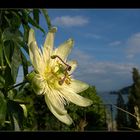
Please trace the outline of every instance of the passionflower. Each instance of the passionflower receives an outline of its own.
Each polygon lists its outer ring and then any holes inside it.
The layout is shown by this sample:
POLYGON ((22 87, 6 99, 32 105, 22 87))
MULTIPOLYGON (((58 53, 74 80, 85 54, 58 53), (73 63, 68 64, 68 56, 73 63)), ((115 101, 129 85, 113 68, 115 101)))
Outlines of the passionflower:
POLYGON ((35 37, 34 30, 30 28, 28 41, 29 53, 30 59, 34 69, 32 72, 27 75, 27 78, 31 84, 34 91, 37 95, 44 95, 46 104, 55 117, 59 119, 62 122, 68 125, 72 124, 73 120, 72 119, 68 114, 67 111, 64 106, 68 103, 71 102, 77 105, 84 107, 88 106, 92 104, 92 100, 83 97, 78 94, 76 94, 85 90, 89 87, 89 85, 81 81, 77 80, 72 77, 73 72, 77 66, 77 62, 72 60, 73 61, 67 61, 67 58, 74 44, 74 42, 71 38, 62 44, 57 48, 54 49, 54 37, 57 30, 57 28, 53 27, 48 33, 46 37, 45 42, 42 48, 40 49, 37 44, 35 37))

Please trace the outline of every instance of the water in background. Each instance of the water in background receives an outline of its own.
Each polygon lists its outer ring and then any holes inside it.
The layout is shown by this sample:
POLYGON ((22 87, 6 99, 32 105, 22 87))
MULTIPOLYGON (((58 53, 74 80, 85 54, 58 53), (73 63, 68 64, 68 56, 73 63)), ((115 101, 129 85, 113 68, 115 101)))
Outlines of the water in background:
MULTIPOLYGON (((97 95, 99 95, 105 104, 116 104, 117 102, 118 95, 116 94, 110 94, 110 92, 98 92, 97 95)), ((128 99, 128 95, 126 94, 122 94, 124 101, 124 103, 127 103, 128 99)))
MULTIPOLYGON (((116 120, 116 117, 118 109, 114 106, 110 104, 115 104, 116 105, 117 104, 117 100, 118 96, 117 94, 110 94, 110 92, 98 92, 97 95, 99 95, 101 98, 104 104, 106 104, 106 108, 109 112, 110 111, 112 119, 112 121, 116 120)), ((122 94, 123 100, 124 98, 124 100, 125 105, 128 101, 128 95, 126 94, 122 94)))

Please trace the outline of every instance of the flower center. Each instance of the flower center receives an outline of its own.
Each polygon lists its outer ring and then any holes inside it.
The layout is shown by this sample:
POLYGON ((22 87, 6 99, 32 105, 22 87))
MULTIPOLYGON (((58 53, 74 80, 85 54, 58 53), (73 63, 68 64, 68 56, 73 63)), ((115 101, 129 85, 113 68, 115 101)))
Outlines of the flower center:
POLYGON ((56 60, 55 65, 54 67, 50 69, 50 71, 46 73, 47 77, 46 75, 48 81, 53 84, 57 81, 59 85, 63 85, 63 83, 66 83, 68 85, 70 84, 71 80, 70 76, 68 72, 69 71, 71 70, 71 66, 66 63, 57 55, 54 55, 50 57, 53 59, 59 58, 57 59, 61 61, 57 61, 56 60))

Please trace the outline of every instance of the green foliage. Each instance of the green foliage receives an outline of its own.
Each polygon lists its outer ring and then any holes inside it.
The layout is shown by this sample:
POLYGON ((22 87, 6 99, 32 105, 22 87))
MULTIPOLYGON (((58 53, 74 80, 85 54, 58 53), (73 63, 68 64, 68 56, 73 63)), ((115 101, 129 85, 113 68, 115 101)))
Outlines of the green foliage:
POLYGON ((16 101, 20 101, 20 102, 25 104, 26 105, 27 113, 26 111, 27 115, 27 116, 25 115, 24 119, 23 117, 24 122, 23 120, 23 125, 24 131, 30 131, 37 130, 37 124, 35 111, 34 104, 35 98, 39 98, 37 97, 35 97, 37 96, 33 93, 29 84, 25 84, 24 86, 23 84, 23 87, 18 89, 18 94, 16 95, 14 100, 16 101))
POLYGON ((50 30, 52 25, 51 26, 51 21, 49 17, 48 13, 46 9, 42 9, 42 11, 45 17, 46 21, 48 25, 48 29, 50 30))
MULTIPOLYGON (((30 111, 30 117, 28 116, 25 122, 25 126, 28 124, 28 129, 31 128, 33 128, 29 130, 38 130, 61 131, 88 131, 99 130, 103 130, 106 124, 105 123, 105 109, 102 105, 102 103, 103 103, 101 99, 97 94, 95 88, 96 87, 90 86, 87 90, 79 94, 85 97, 90 98, 94 103, 93 105, 85 108, 84 107, 80 107, 72 103, 66 106, 66 110, 67 109, 69 114, 72 118, 74 122, 71 126, 68 126, 59 121, 50 111, 47 106, 44 99, 44 96, 36 96, 36 95, 32 93, 32 94, 29 92, 34 92, 29 89, 31 88, 26 88, 26 91, 28 91, 28 95, 32 95, 32 103, 34 103, 32 107, 27 105, 28 110, 28 114, 30 111), (30 121, 28 120, 35 123, 28 123, 30 121), (36 124, 36 128, 35 126, 36 124)), ((27 96, 27 93, 23 95, 25 96, 26 95, 27 96)), ((28 98, 29 96, 28 97, 25 98, 28 98)))
MULTIPOLYGON (((122 110, 117 110, 116 120, 117 122, 117 129, 120 130, 124 128, 125 127, 127 127, 127 123, 128 125, 127 120, 127 114, 126 113, 121 111, 122 110)), ((123 98, 120 91, 118 94, 117 103, 117 107, 121 108, 125 110, 126 110, 126 104, 125 106, 123 98)))
POLYGON ((14 130, 16 130, 17 122, 20 129, 22 129, 23 117, 24 117, 23 110, 19 103, 11 100, 8 100, 7 103, 7 109, 8 107, 7 113, 9 114, 11 123, 12 123, 12 126, 10 127, 14 126, 14 130))
POLYGON ((0 89, 4 88, 5 83, 5 79, 1 76, 0 77, 0 89))
MULTIPOLYGON (((131 87, 130 92, 128 98, 128 111, 133 114, 135 113, 134 108, 134 106, 137 106, 139 109, 140 111, 140 76, 139 71, 135 68, 133 68, 133 85, 131 87)), ((130 116, 129 119, 129 125, 131 128, 135 128, 136 130, 137 126, 136 123, 136 119, 130 116)))
POLYGON ((3 126, 5 122, 6 111, 7 109, 7 104, 3 94, 0 92, 0 124, 3 126))
MULTIPOLYGON (((14 87, 15 82, 16 83, 19 66, 23 65, 22 66, 24 74, 24 78, 28 73, 28 69, 29 63, 23 52, 25 51, 28 55, 28 49, 27 45, 28 39, 28 35, 30 27, 33 26, 38 29, 44 33, 45 33, 44 29, 39 25, 39 15, 42 11, 38 9, 0 9, 0 129, 3 130, 17 130, 15 131, 23 130, 23 120, 25 119, 26 115, 25 110, 26 112, 26 107, 24 102, 23 99, 18 98, 17 94, 21 94, 20 89, 21 91, 23 87, 24 89, 24 85, 21 86, 19 90, 14 87), (24 31, 22 33, 19 27, 23 27, 24 31)), ((30 109, 31 105, 27 107, 30 109)), ((45 11, 45 14, 47 14, 47 11, 45 11)))
POLYGON ((11 74, 13 78, 15 84, 18 72, 18 69, 21 63, 22 63, 21 59, 21 55, 20 50, 18 47, 14 47, 14 51, 12 56, 11 67, 11 74))
POLYGON ((71 111, 72 115, 76 116, 77 114, 77 116, 74 121, 75 121, 75 123, 77 127, 77 131, 79 131, 83 130, 84 123, 83 120, 85 120, 87 124, 85 127, 85 130, 98 130, 103 129, 103 128, 105 125, 105 112, 102 100, 101 99, 97 94, 95 88, 95 87, 90 86, 87 90, 81 93, 79 93, 83 96, 93 100, 93 105, 90 106, 85 108, 83 106, 83 108, 76 106, 73 104, 69 107, 71 111), (72 105, 75 109, 74 110, 75 110, 75 114, 73 114, 73 110, 71 108, 73 107, 71 107, 72 105), (83 123, 83 127, 82 125, 83 123))

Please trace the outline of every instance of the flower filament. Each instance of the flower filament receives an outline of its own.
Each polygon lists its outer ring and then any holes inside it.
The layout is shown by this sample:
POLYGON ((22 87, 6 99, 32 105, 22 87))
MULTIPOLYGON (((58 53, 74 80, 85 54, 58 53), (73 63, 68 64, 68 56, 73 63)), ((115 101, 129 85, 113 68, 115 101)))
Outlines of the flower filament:
POLYGON ((54 55, 50 57, 53 59, 54 59, 58 58, 61 62, 66 65, 66 68, 64 69, 62 64, 61 65, 58 61, 59 65, 58 63, 59 67, 59 68, 57 72, 63 73, 64 75, 64 77, 62 78, 60 78, 59 83, 58 81, 59 85, 61 85, 65 82, 67 85, 70 84, 70 80, 71 80, 69 76, 68 71, 72 70, 71 69, 71 66, 66 63, 57 55, 54 55))

